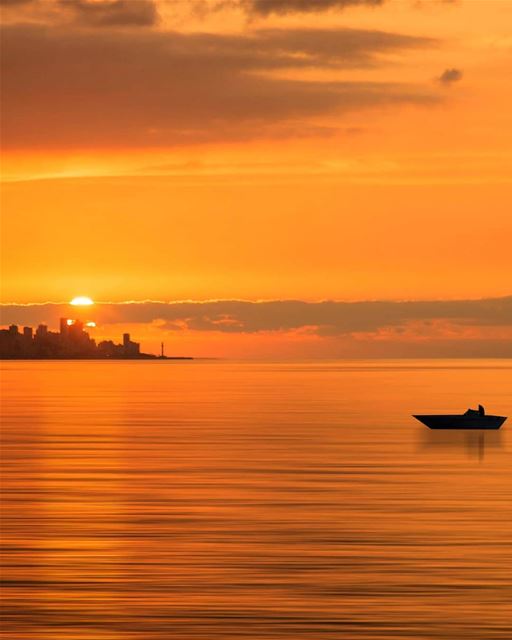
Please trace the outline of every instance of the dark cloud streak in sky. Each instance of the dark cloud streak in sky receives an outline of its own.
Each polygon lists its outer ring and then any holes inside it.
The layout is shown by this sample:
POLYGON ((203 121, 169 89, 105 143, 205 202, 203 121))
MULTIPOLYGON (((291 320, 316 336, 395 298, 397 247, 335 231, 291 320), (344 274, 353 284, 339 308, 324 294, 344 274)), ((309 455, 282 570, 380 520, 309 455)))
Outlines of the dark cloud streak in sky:
POLYGON ((267 73, 288 69, 349 69, 379 66, 382 55, 435 45, 430 39, 376 31, 343 29, 331 30, 290 29, 253 31, 245 35, 231 35, 145 31, 76 30, 23 24, 4 27, 2 36, 4 105, 2 115, 3 148, 85 148, 154 147, 217 141, 245 140, 259 137, 278 138, 306 130, 314 131, 313 117, 404 104, 430 104, 437 100, 435 94, 419 86, 389 82, 317 81, 278 78, 267 73))
POLYGON ((250 13, 265 16, 273 14, 282 15, 297 13, 314 13, 332 10, 342 10, 352 6, 369 6, 374 7, 383 4, 383 0, 241 0, 240 4, 250 13))
POLYGON ((26 5, 33 2, 35 0, 0 0, 0 7, 13 7, 17 6, 26 5))
POLYGON ((141 27, 154 26, 158 21, 157 5, 151 0, 107 0, 91 2, 87 0, 58 0, 63 9, 72 11, 80 23, 91 26, 102 27, 111 27, 122 26, 141 27))
MULTIPOLYGON (((383 328, 403 326, 410 322, 428 322, 438 320, 447 320, 463 326, 490 327, 512 327, 512 295, 507 297, 477 300, 429 301, 406 301, 402 302, 382 301, 342 302, 337 301, 309 302, 297 300, 254 301, 224 300, 200 302, 188 301, 171 303, 155 302, 125 303, 101 303, 87 311, 99 324, 136 323, 150 323, 157 320, 163 321, 166 328, 173 329, 183 328, 198 331, 217 331, 225 333, 253 333, 275 331, 288 331, 312 327, 318 335, 343 335, 363 332, 373 332, 383 328)), ((35 324, 45 320, 55 325, 59 317, 69 315, 72 311, 69 306, 48 303, 40 305, 4 305, 0 307, 3 323, 35 324)))

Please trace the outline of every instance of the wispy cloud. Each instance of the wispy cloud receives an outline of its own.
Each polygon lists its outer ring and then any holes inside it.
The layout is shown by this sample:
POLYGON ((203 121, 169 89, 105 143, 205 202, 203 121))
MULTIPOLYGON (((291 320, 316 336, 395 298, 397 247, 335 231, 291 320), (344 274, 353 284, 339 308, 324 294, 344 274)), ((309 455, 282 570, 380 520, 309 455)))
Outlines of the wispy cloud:
POLYGON ((355 6, 366 6, 375 7, 383 4, 383 0, 239 0, 238 4, 250 13, 265 16, 273 14, 284 15, 295 13, 316 13, 331 10, 341 10, 355 6))
POLYGON ((297 71, 309 69, 332 70, 379 67, 387 54, 436 45, 432 39, 378 31, 345 29, 283 29, 257 30, 241 35, 147 31, 143 30, 115 31, 99 29, 77 29, 21 24, 4 27, 2 35, 3 94, 4 102, 2 113, 3 142, 4 148, 71 148, 158 147, 207 142, 329 134, 334 129, 314 122, 316 116, 331 114, 336 115, 404 104, 429 105, 439 100, 436 94, 425 87, 410 84, 338 80, 327 81, 277 77, 276 72, 292 69, 297 71), (38 104, 35 118, 33 104, 38 104))
POLYGON ((104 27, 126 26, 135 27, 145 27, 157 25, 159 19, 156 4, 153 0, 105 0, 101 1, 77 0, 58 0, 63 9, 73 12, 77 21, 89 26, 104 27))

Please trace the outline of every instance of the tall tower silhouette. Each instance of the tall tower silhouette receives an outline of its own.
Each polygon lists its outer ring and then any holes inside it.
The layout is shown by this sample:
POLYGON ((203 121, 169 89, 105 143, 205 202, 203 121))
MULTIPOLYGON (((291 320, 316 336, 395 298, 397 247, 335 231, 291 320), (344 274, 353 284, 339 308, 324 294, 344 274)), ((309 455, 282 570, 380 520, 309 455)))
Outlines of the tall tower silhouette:
POLYGON ((68 323, 68 319, 66 318, 60 318, 60 333, 63 337, 68 335, 68 328, 69 330, 68 323))

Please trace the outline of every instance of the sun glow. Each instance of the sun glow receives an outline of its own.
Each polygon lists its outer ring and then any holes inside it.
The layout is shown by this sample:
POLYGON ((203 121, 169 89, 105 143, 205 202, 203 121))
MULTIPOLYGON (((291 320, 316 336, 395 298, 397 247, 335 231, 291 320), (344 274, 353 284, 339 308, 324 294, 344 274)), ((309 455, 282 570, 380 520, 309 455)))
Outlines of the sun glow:
POLYGON ((78 306, 87 306, 92 305, 95 303, 89 297, 83 296, 80 296, 73 298, 70 302, 71 305, 78 306))
POLYGON ((87 322, 85 326, 93 328, 96 327, 96 323, 92 321, 88 322, 87 322))

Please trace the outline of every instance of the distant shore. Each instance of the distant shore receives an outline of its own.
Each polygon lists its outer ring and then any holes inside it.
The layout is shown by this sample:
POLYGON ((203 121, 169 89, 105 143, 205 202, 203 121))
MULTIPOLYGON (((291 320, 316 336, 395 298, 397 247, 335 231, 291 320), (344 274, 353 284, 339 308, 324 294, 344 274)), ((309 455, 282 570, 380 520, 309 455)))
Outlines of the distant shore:
POLYGON ((141 354, 135 357, 117 356, 108 357, 94 356, 78 356, 74 357, 64 356, 61 357, 57 356, 46 357, 48 356, 35 357, 13 356, 1 356, 0 361, 7 360, 35 360, 39 361, 44 360, 72 361, 79 360, 90 360, 113 361, 121 361, 128 360, 132 361, 137 360, 151 361, 172 360, 194 360, 194 357, 188 356, 158 356, 150 354, 141 354))
POLYGON ((160 355, 141 352, 139 343, 131 341, 129 332, 122 335, 122 343, 116 344, 111 340, 104 340, 98 343, 84 330, 85 326, 96 326, 93 322, 84 325, 83 321, 61 317, 59 323, 59 332, 49 331, 47 325, 41 323, 35 330, 31 327, 25 325, 20 333, 18 325, 12 323, 7 329, 0 329, 0 359, 11 360, 190 360, 194 358, 185 356, 165 356, 164 351, 164 345, 162 341, 160 355))

